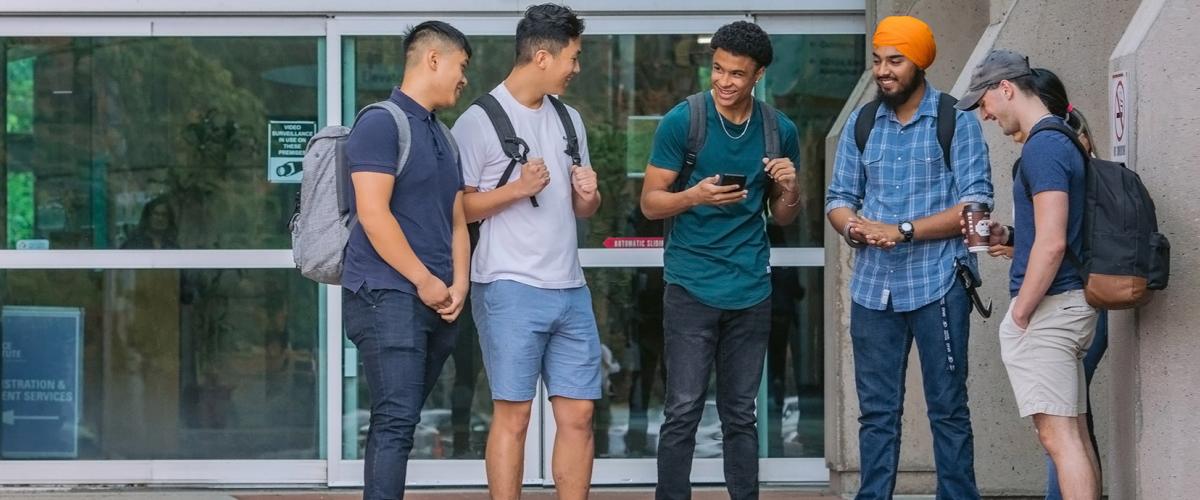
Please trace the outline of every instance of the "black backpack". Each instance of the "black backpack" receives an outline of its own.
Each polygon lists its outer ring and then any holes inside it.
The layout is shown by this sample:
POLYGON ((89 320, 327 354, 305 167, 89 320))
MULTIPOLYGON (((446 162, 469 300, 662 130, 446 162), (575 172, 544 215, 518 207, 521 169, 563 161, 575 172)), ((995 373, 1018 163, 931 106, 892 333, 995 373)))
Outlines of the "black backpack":
MULTIPOLYGON (((955 106, 958 100, 946 93, 941 93, 939 98, 937 112, 937 137, 943 153, 943 157, 947 168, 953 170, 951 163, 951 146, 956 126, 957 116, 955 106)), ((860 111, 855 124, 855 142, 861 156, 864 151, 871 132, 876 122, 876 113, 882 101, 874 100, 864 105, 860 111)))
MULTIPOLYGON (((479 106, 484 110, 497 134, 503 151, 510 160, 496 187, 502 187, 508 182, 516 166, 526 162, 529 146, 524 140, 517 136, 514 128, 504 109, 496 98, 489 93, 485 93, 475 100, 472 105, 479 106)), ((577 134, 571 118, 566 107, 557 97, 547 95, 549 100, 560 118, 565 131, 567 144, 565 152, 571 158, 575 165, 580 165, 582 160, 580 155, 577 134)), ((531 196, 530 200, 534 207, 539 206, 535 196, 531 196)))
MULTIPOLYGON (((1030 131, 1030 138, 1041 132, 1054 131, 1066 135, 1085 158, 1085 196, 1082 235, 1082 256, 1077 256, 1069 247, 1065 256, 1079 273, 1085 284, 1085 293, 1088 303, 1097 308, 1110 309, 1127 309, 1142 305, 1150 299, 1152 290, 1166 289, 1169 278, 1169 241, 1158 229, 1154 203, 1139 176, 1123 164, 1090 157, 1077 138, 1076 132, 1059 120, 1044 120, 1030 131)), ((1032 197, 1028 180, 1020 171, 1018 160, 1013 169, 1014 180, 1019 176, 1031 201, 1032 197)))
MULTIPOLYGON (((686 97, 689 110, 689 129, 683 163, 671 190, 673 192, 680 192, 688 188, 688 182, 695 168, 699 153, 707 138, 706 90, 686 97)), ((755 113, 763 117, 764 156, 769 160, 782 157, 777 112, 772 106, 760 100, 755 99, 755 113)), ((674 216, 664 220, 664 243, 672 231, 674 216)), ((764 206, 769 206, 770 189, 764 189, 764 206)))

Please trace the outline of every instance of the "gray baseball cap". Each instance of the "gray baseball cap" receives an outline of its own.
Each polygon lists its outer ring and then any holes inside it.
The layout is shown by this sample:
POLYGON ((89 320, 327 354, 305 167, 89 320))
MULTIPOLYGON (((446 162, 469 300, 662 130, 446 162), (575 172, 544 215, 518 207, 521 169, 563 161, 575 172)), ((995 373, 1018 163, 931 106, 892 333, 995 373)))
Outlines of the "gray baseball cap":
POLYGON ((1027 56, 1007 49, 998 49, 991 51, 973 71, 967 91, 959 100, 955 107, 960 110, 969 111, 977 107, 984 94, 990 86, 994 85, 1004 80, 1010 80, 1032 74, 1027 56))

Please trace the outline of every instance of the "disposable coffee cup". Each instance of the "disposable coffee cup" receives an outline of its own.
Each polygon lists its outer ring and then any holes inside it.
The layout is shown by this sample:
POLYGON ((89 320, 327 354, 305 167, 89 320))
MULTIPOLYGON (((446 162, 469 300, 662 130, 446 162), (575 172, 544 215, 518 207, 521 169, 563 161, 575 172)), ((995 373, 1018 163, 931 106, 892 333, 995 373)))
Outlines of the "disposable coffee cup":
POLYGON ((969 252, 986 252, 989 248, 990 224, 990 208, 987 204, 981 203, 969 203, 963 208, 962 216, 967 232, 967 244, 969 252))

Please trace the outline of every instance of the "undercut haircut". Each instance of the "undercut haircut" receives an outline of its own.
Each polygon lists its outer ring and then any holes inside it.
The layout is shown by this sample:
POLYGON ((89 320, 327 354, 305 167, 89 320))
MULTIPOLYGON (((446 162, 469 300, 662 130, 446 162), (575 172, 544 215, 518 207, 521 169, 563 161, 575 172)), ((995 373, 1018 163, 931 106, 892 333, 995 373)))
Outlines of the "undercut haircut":
POLYGON ((465 52, 469 59, 472 55, 472 50, 469 42, 463 33, 446 22, 433 20, 423 22, 410 28, 404 36, 403 47, 406 57, 411 57, 414 50, 423 43, 430 42, 441 43, 456 48, 465 52))
POLYGON ((551 54, 556 55, 574 39, 581 37, 585 28, 584 23, 571 8, 561 5, 548 3, 530 6, 517 26, 515 41, 515 60, 518 65, 532 62, 534 55, 540 50, 545 50, 551 54))

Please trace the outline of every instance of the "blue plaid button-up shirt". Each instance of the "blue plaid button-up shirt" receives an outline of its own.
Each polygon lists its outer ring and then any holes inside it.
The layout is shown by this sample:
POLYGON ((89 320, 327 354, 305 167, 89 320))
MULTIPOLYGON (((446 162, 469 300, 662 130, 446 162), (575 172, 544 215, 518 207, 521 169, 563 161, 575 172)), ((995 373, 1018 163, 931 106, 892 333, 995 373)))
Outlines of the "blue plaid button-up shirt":
MULTIPOLYGON (((961 202, 981 202, 992 205, 993 192, 987 148, 979 122, 973 114, 957 110, 956 130, 951 145, 951 168, 947 168, 936 136, 937 103, 941 93, 926 82, 926 92, 913 119, 902 126, 893 110, 883 104, 877 109, 875 126, 861 155, 854 141, 855 123, 861 108, 853 113, 846 123, 839 141, 832 181, 827 194, 826 213, 841 207, 849 207, 869 219, 891 224, 921 219, 941 212, 961 202)), ((872 310, 886 310, 890 301, 896 312, 912 311, 941 299, 953 286, 955 260, 962 259, 974 267, 975 259, 967 251, 960 236, 948 239, 917 241, 901 244, 890 250, 867 247, 857 250, 850 297, 857 303, 872 310)))

